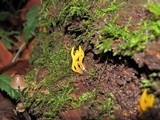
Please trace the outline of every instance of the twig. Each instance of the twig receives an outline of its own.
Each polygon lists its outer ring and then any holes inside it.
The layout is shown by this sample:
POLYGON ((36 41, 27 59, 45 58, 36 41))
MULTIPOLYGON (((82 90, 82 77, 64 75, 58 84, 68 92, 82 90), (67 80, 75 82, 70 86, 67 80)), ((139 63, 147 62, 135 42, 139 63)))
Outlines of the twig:
POLYGON ((19 55, 20 53, 23 49, 26 44, 25 41, 20 47, 18 51, 15 55, 11 62, 11 63, 15 62, 15 61, 19 55))

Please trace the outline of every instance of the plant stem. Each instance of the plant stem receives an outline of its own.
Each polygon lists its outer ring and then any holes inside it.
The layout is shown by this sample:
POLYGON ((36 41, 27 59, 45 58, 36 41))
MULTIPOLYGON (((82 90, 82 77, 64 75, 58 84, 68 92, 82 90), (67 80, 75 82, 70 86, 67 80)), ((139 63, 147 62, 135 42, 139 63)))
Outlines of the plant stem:
MULTIPOLYGON (((24 104, 24 99, 22 95, 22 92, 19 86, 18 89, 21 103, 24 104)), ((31 120, 30 116, 29 115, 26 110, 22 113, 26 120, 31 120)))

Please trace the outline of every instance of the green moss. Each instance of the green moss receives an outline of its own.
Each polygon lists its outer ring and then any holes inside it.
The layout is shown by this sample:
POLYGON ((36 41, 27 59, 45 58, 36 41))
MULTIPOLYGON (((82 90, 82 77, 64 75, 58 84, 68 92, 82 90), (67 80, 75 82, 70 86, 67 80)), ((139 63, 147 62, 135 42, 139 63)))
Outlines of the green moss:
MULTIPOLYGON (((72 101, 72 97, 69 95, 70 93, 73 89, 70 85, 70 81, 65 80, 65 84, 59 85, 53 84, 51 88, 51 86, 45 87, 41 84, 41 87, 36 89, 35 91, 31 91, 29 92, 33 92, 34 95, 29 97, 29 94, 28 96, 25 101, 26 101, 26 104, 31 106, 27 106, 30 107, 30 112, 38 118, 36 119, 52 119, 50 118, 58 117, 60 113, 58 112, 63 111, 64 106, 72 107, 71 106, 67 104, 71 101, 72 101), (43 93, 42 90, 46 90, 49 92, 47 93, 43 93), (28 104, 29 103, 31 104, 28 104)), ((47 80, 46 78, 45 80, 47 80)))
POLYGON ((93 92, 88 92, 84 93, 80 96, 78 98, 76 101, 73 101, 72 106, 74 108, 78 108, 86 101, 90 99, 93 99, 95 96, 95 90, 91 91, 93 92))
POLYGON ((94 16, 96 19, 105 17, 107 14, 110 14, 117 10, 123 6, 124 2, 122 2, 119 0, 107 0, 98 2, 97 1, 96 10, 94 13, 94 16), (104 4, 108 7, 103 8, 102 5, 103 4, 104 4))
POLYGON ((104 35, 100 35, 99 37, 101 42, 102 42, 98 47, 99 49, 105 51, 103 52, 113 51, 114 53, 114 55, 120 54, 125 55, 131 55, 136 52, 140 51, 144 49, 146 45, 146 40, 147 42, 149 38, 148 34, 145 34, 146 30, 144 29, 141 30, 129 31, 127 27, 122 27, 122 28, 117 26, 113 23, 107 23, 106 26, 102 27, 101 29, 104 33, 104 35), (118 48, 114 48, 114 41, 116 40, 119 39, 120 41, 119 45, 118 43, 118 48))
POLYGON ((114 115, 114 111, 116 108, 116 106, 113 101, 115 100, 113 99, 115 99, 113 94, 111 92, 110 94, 108 93, 106 94, 105 94, 101 100, 95 99, 96 97, 96 93, 94 96, 87 104, 86 107, 88 107, 89 111, 93 111, 88 113, 88 114, 84 116, 84 119, 101 120, 105 120, 103 119, 108 118, 112 120, 113 120, 115 119, 114 115), (99 112, 95 112, 95 110, 97 111, 99 112))
POLYGON ((100 51, 98 52, 103 52, 105 53, 109 51, 112 51, 114 55, 117 55, 130 56, 137 52, 143 51, 149 41, 156 40, 156 39, 160 34, 160 23, 157 17, 158 15, 156 7, 158 7, 158 4, 148 3, 147 5, 148 9, 156 15, 156 18, 154 18, 154 15, 152 18, 144 20, 140 22, 136 25, 136 28, 140 28, 138 29, 130 31, 128 27, 132 25, 130 23, 132 19, 133 18, 129 18, 128 22, 129 23, 124 26, 120 26, 116 25, 115 21, 117 20, 118 16, 116 15, 114 19, 111 21, 105 21, 105 25, 100 27, 99 30, 104 34, 100 34, 99 37, 99 43, 100 43, 97 47, 100 51), (117 44, 116 40, 119 40, 117 44))
POLYGON ((72 99, 69 95, 73 88, 71 87, 70 83, 74 81, 68 77, 72 75, 71 66, 70 68, 71 62, 70 55, 69 51, 65 49, 64 44, 61 38, 62 34, 56 32, 52 34, 47 36, 41 35, 37 38, 37 47, 35 47, 34 52, 35 53, 32 57, 31 62, 34 66, 36 68, 32 70, 26 77, 28 80, 28 87, 24 94, 25 94, 25 101, 27 106, 30 107, 31 112, 38 117, 38 115, 43 116, 45 120, 45 118, 51 118, 59 113, 57 112, 62 110, 63 106, 67 104, 67 102, 71 101, 72 99), (40 74, 43 74, 43 71, 42 71, 38 73, 43 67, 45 69, 45 73, 43 76, 40 74), (40 79, 39 75, 40 76, 42 76, 42 78, 40 79))
POLYGON ((105 97, 104 102, 99 106, 99 110, 102 112, 99 114, 103 114, 100 116, 104 117, 102 116, 110 116, 108 117, 112 120, 115 119, 113 113, 116 108, 116 105, 115 107, 113 100, 114 100, 114 96, 111 92, 109 95, 108 93, 105 97))
POLYGON ((90 16, 90 12, 89 10, 91 7, 91 3, 93 3, 89 0, 87 0, 83 1, 85 0, 78 1, 80 0, 72 0, 70 1, 65 3, 62 8, 63 8, 60 13, 59 16, 58 16, 56 21, 61 25, 64 26, 66 26, 72 23, 73 21, 74 20, 79 17, 81 19, 88 19, 92 16, 90 16))

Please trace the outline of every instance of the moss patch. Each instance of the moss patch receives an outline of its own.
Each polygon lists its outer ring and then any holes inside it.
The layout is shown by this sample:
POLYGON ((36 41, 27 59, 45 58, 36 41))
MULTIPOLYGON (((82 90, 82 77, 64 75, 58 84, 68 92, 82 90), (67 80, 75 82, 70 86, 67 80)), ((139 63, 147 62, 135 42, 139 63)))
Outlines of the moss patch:
POLYGON ((32 108, 31 112, 35 114, 36 115, 43 114, 44 116, 53 117, 60 110, 61 110, 66 103, 71 100, 71 98, 68 94, 72 91, 72 87, 70 86, 71 78, 66 78, 69 77, 72 73, 72 72, 70 68, 70 57, 69 51, 66 50, 63 43, 62 44, 61 34, 59 33, 55 33, 46 37, 42 36, 37 40, 38 44, 34 51, 36 54, 35 53, 32 57, 31 63, 32 62, 35 68, 29 73, 27 77, 29 82, 29 86, 27 90, 26 91, 26 104, 32 108), (55 42, 58 40, 59 38, 59 42, 55 42), (42 112, 43 109, 43 113, 42 112))

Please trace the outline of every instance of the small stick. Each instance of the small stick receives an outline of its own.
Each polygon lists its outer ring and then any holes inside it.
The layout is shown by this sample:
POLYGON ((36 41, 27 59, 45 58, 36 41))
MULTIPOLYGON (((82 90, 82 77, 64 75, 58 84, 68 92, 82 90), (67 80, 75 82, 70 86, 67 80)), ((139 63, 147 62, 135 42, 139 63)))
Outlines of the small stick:
POLYGON ((11 63, 15 62, 15 61, 19 55, 20 53, 23 49, 26 44, 25 41, 20 47, 18 51, 15 55, 11 62, 11 63))

